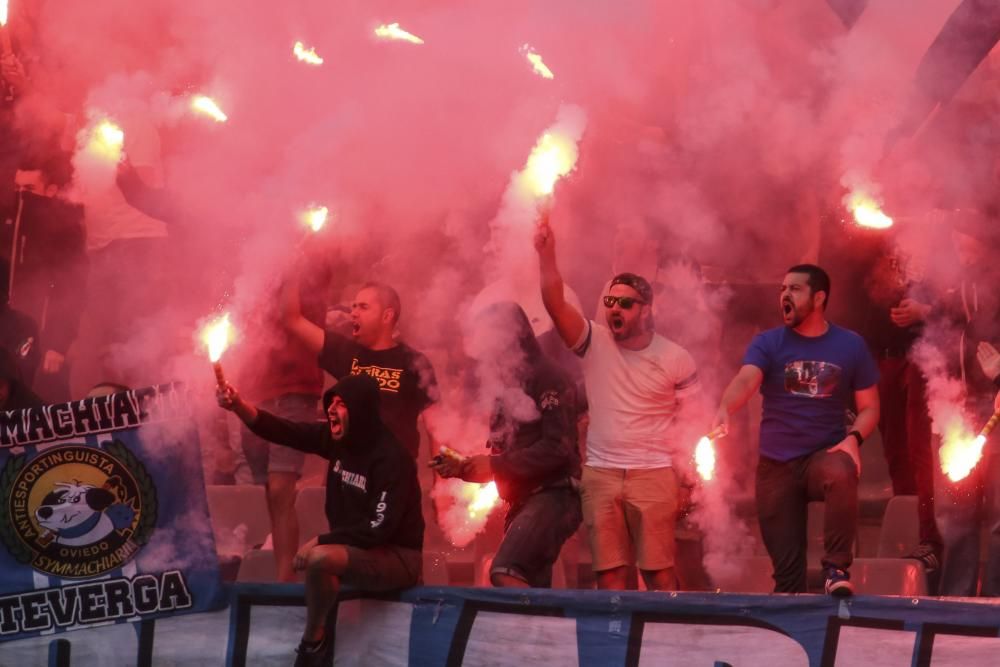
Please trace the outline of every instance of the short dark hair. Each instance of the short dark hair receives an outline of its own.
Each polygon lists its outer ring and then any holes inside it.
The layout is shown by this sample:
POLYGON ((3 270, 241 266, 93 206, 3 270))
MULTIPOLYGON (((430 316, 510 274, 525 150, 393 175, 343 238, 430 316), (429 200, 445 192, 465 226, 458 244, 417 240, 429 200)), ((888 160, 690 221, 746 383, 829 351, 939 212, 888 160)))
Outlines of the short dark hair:
POLYGON ((799 273, 808 275, 807 282, 813 294, 819 291, 823 291, 826 295, 823 305, 824 311, 829 303, 831 287, 831 281, 829 276, 826 271, 817 265, 809 264, 799 264, 789 268, 785 273, 799 273))
POLYGON ((383 307, 390 308, 394 311, 394 323, 399 321, 401 314, 401 300, 396 290, 387 284, 375 281, 370 281, 362 284, 361 289, 371 289, 376 291, 383 307))
POLYGON ((652 305, 653 299, 653 290, 649 282, 643 277, 630 272, 618 273, 612 279, 609 286, 620 285, 628 286, 637 292, 646 304, 652 305))

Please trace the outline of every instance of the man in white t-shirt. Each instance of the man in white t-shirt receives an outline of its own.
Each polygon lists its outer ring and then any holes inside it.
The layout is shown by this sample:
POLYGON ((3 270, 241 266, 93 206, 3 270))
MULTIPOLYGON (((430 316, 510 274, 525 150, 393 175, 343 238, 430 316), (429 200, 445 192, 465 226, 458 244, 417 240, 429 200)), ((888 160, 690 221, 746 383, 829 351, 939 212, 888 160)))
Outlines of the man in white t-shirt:
POLYGON ((606 326, 586 319, 564 297, 564 285, 556 263, 554 235, 546 220, 541 221, 534 240, 540 263, 542 299, 562 339, 581 359, 590 412, 581 488, 584 522, 588 529, 598 588, 625 589, 630 565, 637 565, 649 590, 676 590, 677 584, 674 569, 675 548, 674 529, 678 511, 678 481, 671 454, 684 446, 693 433, 687 425, 696 423, 681 413, 701 391, 693 359, 685 349, 653 332, 651 285, 639 275, 624 272, 614 277, 602 301, 606 307, 606 326))

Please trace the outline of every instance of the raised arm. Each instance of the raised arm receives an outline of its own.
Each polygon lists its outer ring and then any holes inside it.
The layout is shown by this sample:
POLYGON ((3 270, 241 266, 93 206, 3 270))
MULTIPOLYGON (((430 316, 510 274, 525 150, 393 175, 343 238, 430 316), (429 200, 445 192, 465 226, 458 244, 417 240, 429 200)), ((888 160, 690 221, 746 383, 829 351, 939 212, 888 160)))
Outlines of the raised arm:
POLYGON ((283 284, 281 291, 281 312, 283 324, 308 350, 313 355, 319 355, 324 343, 324 329, 307 319, 302 313, 300 291, 300 277, 297 269, 292 269, 283 284))
POLYGON ((548 221, 548 213, 543 213, 534 238, 535 248, 539 256, 540 278, 542 299, 548 313, 565 344, 571 347, 577 344, 585 329, 586 322, 581 313, 566 301, 564 294, 563 281, 556 262, 554 235, 548 221))
POLYGON ((712 425, 712 430, 723 425, 727 428, 729 427, 729 417, 746 404, 753 394, 761 385, 763 378, 763 371, 758 367, 747 363, 741 368, 723 393, 718 410, 712 425))

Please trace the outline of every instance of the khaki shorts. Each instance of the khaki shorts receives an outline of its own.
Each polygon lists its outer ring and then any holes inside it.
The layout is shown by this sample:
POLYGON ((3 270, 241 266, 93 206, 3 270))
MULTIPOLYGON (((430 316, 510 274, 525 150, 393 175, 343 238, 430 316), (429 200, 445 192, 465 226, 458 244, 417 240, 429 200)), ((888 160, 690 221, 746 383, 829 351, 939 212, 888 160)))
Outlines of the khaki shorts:
POLYGON ((412 587, 422 582, 422 551, 391 546, 383 546, 366 549, 344 545, 348 555, 348 565, 342 576, 342 581, 363 590, 374 591, 382 591, 402 589, 412 587))
POLYGON ((584 522, 588 531, 593 561, 593 569, 598 572, 635 563, 640 570, 654 571, 673 567, 675 562, 675 527, 678 509, 678 480, 672 467, 631 470, 600 468, 584 466, 581 483, 581 494, 584 522))

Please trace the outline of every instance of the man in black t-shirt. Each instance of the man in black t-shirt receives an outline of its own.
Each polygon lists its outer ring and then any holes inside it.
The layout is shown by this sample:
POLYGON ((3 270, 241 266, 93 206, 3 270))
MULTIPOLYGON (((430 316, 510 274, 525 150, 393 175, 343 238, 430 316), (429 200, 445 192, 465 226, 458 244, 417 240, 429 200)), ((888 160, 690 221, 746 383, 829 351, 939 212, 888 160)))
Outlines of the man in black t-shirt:
POLYGON ((438 390, 433 367, 425 355, 392 337, 402 312, 399 296, 393 288, 381 283, 370 282, 363 285, 356 295, 351 307, 352 337, 348 338, 320 327, 303 316, 299 299, 298 280, 290 280, 283 291, 283 317, 286 327, 317 357, 319 366, 333 376, 367 374, 379 383, 383 421, 415 459, 418 454, 420 438, 417 422, 421 414, 437 400, 438 390))

